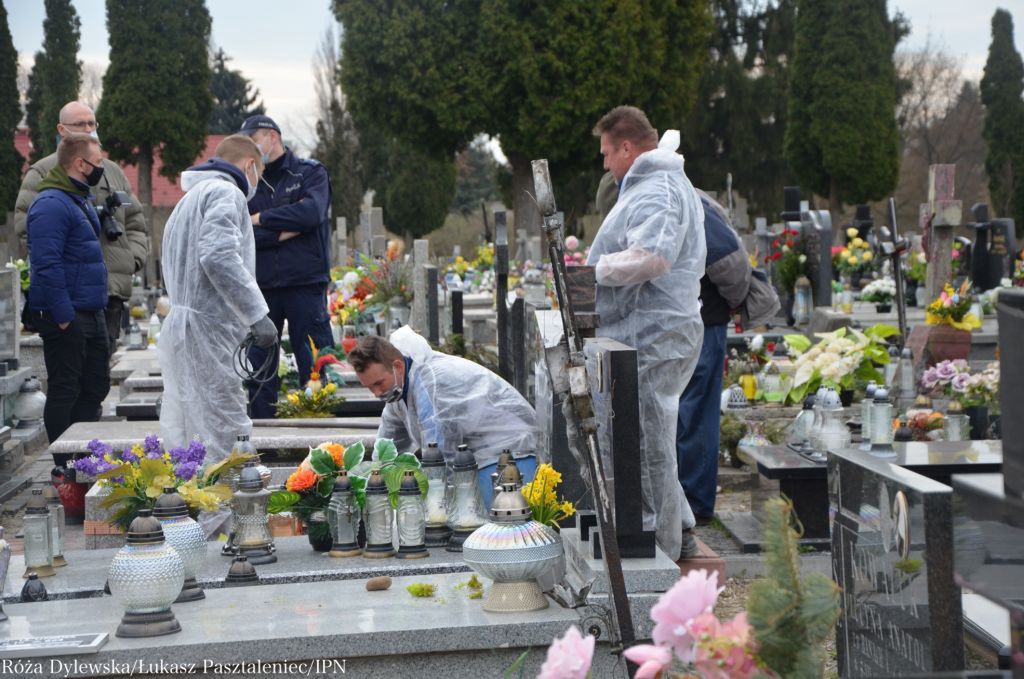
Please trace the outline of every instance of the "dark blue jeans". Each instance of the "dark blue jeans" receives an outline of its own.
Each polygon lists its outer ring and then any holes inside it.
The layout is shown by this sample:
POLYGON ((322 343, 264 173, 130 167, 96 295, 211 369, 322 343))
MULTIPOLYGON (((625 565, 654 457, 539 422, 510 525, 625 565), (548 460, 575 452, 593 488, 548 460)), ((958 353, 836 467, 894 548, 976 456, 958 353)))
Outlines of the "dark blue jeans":
POLYGON ((706 326, 699 362, 680 399, 677 432, 677 448, 679 479, 694 514, 699 517, 713 517, 716 498, 720 428, 720 409, 726 341, 727 325, 706 326))
MULTIPOLYGON (((269 316, 275 324, 280 335, 285 320, 288 321, 290 344, 296 360, 301 386, 305 385, 312 369, 312 353, 309 342, 311 338, 317 349, 332 346, 333 340, 326 304, 326 284, 271 289, 262 291, 269 308, 269 316)), ((274 353, 267 371, 273 375, 272 379, 261 387, 249 386, 249 395, 251 402, 251 417, 255 419, 275 418, 275 406, 280 385, 277 375, 278 365, 278 354, 274 353)), ((256 369, 263 365, 267 351, 254 346, 249 352, 248 358, 251 366, 256 369)))

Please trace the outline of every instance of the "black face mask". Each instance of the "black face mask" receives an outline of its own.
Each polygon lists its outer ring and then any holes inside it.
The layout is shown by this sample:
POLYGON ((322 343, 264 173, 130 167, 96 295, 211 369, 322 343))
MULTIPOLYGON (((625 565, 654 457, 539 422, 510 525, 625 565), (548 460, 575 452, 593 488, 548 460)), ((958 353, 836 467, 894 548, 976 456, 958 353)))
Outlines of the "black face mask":
POLYGON ((96 186, 102 178, 104 173, 104 169, 103 165, 96 165, 83 158, 83 161, 93 168, 86 176, 86 183, 91 187, 96 186))

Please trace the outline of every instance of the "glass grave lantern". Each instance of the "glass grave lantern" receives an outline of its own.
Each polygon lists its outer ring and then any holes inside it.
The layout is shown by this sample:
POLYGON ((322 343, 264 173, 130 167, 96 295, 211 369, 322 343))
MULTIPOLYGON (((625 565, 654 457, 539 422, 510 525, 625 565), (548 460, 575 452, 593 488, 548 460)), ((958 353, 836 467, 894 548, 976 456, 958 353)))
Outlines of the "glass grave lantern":
POLYGON ((161 524, 152 514, 152 509, 140 509, 130 526, 126 538, 126 544, 117 552, 109 568, 108 583, 112 594, 126 611, 116 632, 117 637, 150 637, 180 632, 181 628, 171 609, 171 605, 181 593, 185 578, 185 567, 177 550, 166 542, 161 524))
POLYGON ((352 491, 352 486, 347 471, 343 469, 337 475, 332 494, 326 514, 333 542, 328 555, 337 558, 358 556, 363 553, 358 543, 358 531, 361 518, 357 502, 352 491))
POLYGON ((899 363, 899 398, 901 405, 905 408, 910 406, 915 400, 917 393, 914 364, 912 351, 909 347, 905 347, 902 351, 899 363))
POLYGON ((62 567, 67 565, 63 552, 65 528, 65 513, 57 488, 51 484, 46 484, 43 489, 43 494, 47 501, 47 506, 49 511, 51 546, 54 567, 62 567))
POLYGON ((233 496, 235 544, 239 554, 245 555, 250 563, 256 565, 272 563, 278 561, 272 550, 273 541, 268 522, 267 507, 271 492, 263 487, 262 479, 254 460, 245 463, 239 475, 238 487, 233 496))
POLYGON ((897 457, 893 446, 894 432, 892 425, 893 417, 893 406, 886 389, 881 388, 876 390, 873 401, 872 416, 872 429, 870 453, 876 457, 889 458, 897 457))
POLYGON ((961 405, 958 401, 954 400, 950 404, 945 415, 943 424, 945 439, 952 442, 964 441, 969 440, 970 425, 968 416, 964 413, 961 405))
POLYGON ((550 568, 564 554, 560 536, 551 528, 533 520, 530 508, 525 498, 511 479, 511 471, 507 468, 502 480, 501 490, 494 499, 488 521, 467 537, 463 545, 464 559, 471 568, 494 582, 483 604, 483 610, 491 612, 524 612, 544 609, 549 605, 536 579, 550 568))
POLYGON ((791 447, 799 452, 810 448, 809 436, 814 417, 814 395, 808 395, 804 400, 800 411, 796 416, 791 426, 789 440, 791 447))
POLYGON ((427 478, 428 486, 427 496, 425 502, 426 518, 425 543, 427 547, 445 547, 451 534, 451 530, 447 525, 446 484, 446 467, 444 458, 438 447, 436 442, 429 442, 423 452, 421 462, 421 469, 427 478))
POLYGON ((884 367, 884 385, 891 389, 895 387, 895 380, 900 364, 900 351, 897 345, 894 343, 889 345, 888 352, 889 360, 884 367))
POLYGON ((53 554, 51 544, 51 530, 49 512, 42 489, 37 488, 33 490, 27 505, 23 521, 25 573, 23 577, 28 578, 30 573, 34 572, 40 577, 47 577, 55 574, 53 563, 53 554))
MULTIPOLYGON (((228 539, 222 547, 221 552, 222 556, 235 556, 238 552, 236 543, 235 508, 233 497, 230 503, 232 511, 232 525, 228 539)), ((247 434, 236 435, 236 441, 232 449, 232 454, 243 454, 258 455, 257 450, 247 434)), ((235 467, 226 472, 221 481, 231 489, 232 493, 238 490, 238 485, 240 470, 235 467)))
POLYGON ((491 473, 490 478, 493 491, 494 496, 501 490, 500 486, 501 472, 513 459, 512 452, 508 449, 503 449, 499 455, 495 467, 495 471, 491 473))
POLYGON ((366 532, 367 542, 363 556, 370 558, 385 558, 394 556, 395 552, 393 545, 392 530, 394 519, 394 512, 391 505, 388 490, 380 471, 374 469, 366 485, 363 515, 363 520, 366 532))
POLYGON ((399 548, 395 558, 406 559, 415 559, 428 557, 429 553, 425 545, 425 533, 426 511, 419 484, 412 470, 405 470, 398 493, 396 519, 399 543, 399 548))
POLYGON ((794 298, 793 315, 795 324, 800 325, 809 323, 814 307, 810 280, 805 276, 800 276, 797 280, 794 287, 794 298))
POLYGON ((487 521, 485 506, 480 488, 479 472, 475 457, 466 444, 458 445, 456 454, 452 461, 450 472, 451 478, 447 502, 448 512, 448 527, 453 531, 445 550, 452 552, 461 552, 463 543, 468 536, 487 521))
POLYGON ((160 522, 166 542, 177 551, 183 562, 185 580, 180 595, 175 599, 175 603, 195 601, 206 598, 203 589, 198 583, 196 577, 204 565, 207 551, 206 538, 203 528, 189 516, 187 505, 175 488, 169 486, 164 488, 163 495, 156 500, 153 510, 153 516, 160 522))
POLYGON ((812 408, 813 412, 813 416, 812 423, 809 434, 809 439, 810 447, 815 450, 820 449, 821 445, 819 437, 823 423, 822 406, 825 396, 829 390, 827 386, 821 385, 814 395, 814 400, 812 408))
POLYGON ((871 444, 871 429, 873 404, 874 396, 878 387, 874 381, 870 381, 866 387, 865 392, 865 396, 860 403, 861 417, 861 444, 860 449, 865 451, 870 450, 871 444))

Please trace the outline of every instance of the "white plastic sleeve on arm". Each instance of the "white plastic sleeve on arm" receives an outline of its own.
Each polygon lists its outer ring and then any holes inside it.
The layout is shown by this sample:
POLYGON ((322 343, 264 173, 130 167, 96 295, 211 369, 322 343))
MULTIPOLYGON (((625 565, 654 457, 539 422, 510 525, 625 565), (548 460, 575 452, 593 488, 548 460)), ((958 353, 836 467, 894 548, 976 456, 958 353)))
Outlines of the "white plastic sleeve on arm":
POLYGON ((604 254, 598 260, 595 270, 597 284, 608 286, 622 286, 639 284, 659 277, 668 273, 671 268, 671 262, 658 254, 635 248, 630 248, 621 252, 604 254))

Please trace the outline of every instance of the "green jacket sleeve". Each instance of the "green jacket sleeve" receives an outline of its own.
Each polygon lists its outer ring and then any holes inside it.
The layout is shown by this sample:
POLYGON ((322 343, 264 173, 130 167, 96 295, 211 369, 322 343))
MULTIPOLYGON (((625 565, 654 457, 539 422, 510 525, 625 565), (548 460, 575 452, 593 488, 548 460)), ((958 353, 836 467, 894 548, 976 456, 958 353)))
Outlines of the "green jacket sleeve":
POLYGON ((44 176, 37 165, 32 165, 23 179, 17 195, 15 207, 15 232, 19 245, 19 257, 23 259, 27 258, 27 213, 38 192, 37 186, 44 176))
POLYGON ((148 256, 150 244, 149 235, 142 205, 133 192, 131 186, 122 170, 118 167, 116 173, 116 182, 112 176, 112 184, 115 190, 123 191, 129 194, 131 205, 124 208, 124 228, 129 247, 135 262, 135 271, 141 270, 145 265, 148 256))

